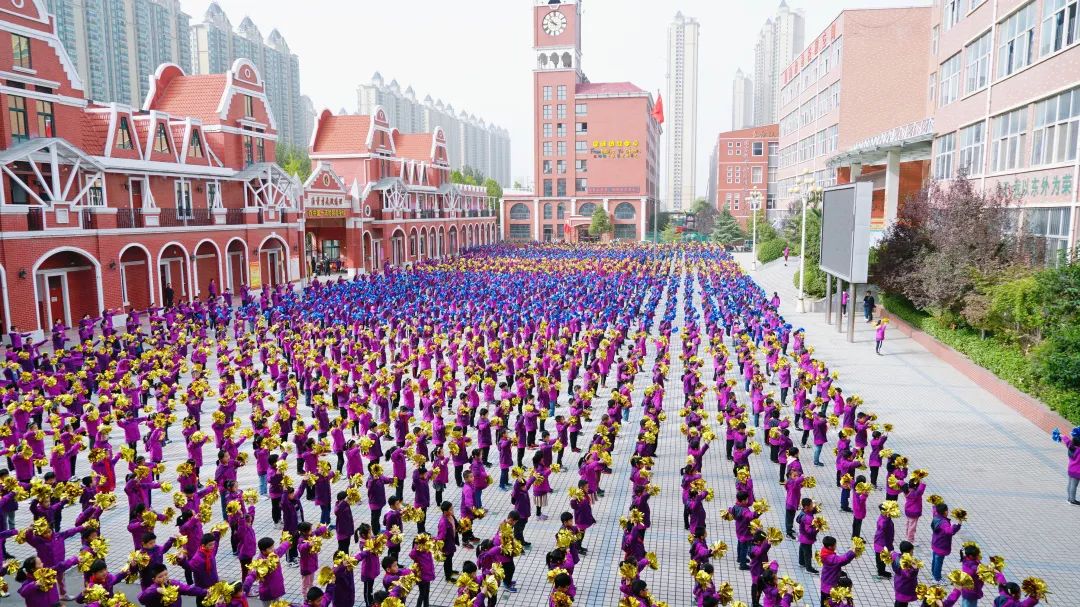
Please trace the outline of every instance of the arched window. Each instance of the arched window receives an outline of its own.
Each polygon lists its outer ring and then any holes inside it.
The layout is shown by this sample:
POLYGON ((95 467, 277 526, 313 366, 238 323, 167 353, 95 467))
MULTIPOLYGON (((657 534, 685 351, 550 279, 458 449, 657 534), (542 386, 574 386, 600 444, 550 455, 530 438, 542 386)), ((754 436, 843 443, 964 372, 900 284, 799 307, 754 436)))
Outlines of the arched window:
POLYGON ((578 210, 578 214, 581 216, 591 216, 594 212, 597 204, 589 202, 581 205, 578 210))
POLYGON ((557 206, 557 219, 561 219, 560 220, 564 219, 565 213, 565 207, 563 203, 559 203, 557 206))
POLYGON ((527 205, 523 203, 517 203, 511 207, 510 214, 510 219, 515 220, 526 220, 530 219, 530 211, 527 205))
POLYGON ((549 220, 552 219, 552 206, 550 203, 546 203, 543 208, 543 219, 549 220))
POLYGON ((631 220, 635 219, 636 212, 634 207, 631 203, 623 202, 616 206, 614 213, 615 220, 631 220))

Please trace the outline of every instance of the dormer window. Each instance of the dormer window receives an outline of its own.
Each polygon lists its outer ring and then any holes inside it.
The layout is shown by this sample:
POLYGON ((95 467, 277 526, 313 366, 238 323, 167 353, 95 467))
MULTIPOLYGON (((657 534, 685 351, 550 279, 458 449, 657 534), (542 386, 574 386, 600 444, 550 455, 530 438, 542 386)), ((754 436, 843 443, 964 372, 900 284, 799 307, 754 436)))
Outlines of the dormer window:
POLYGON ((11 35, 13 58, 13 66, 27 70, 32 69, 31 51, 30 40, 28 37, 16 34, 11 35))
POLYGON ((203 158, 204 156, 203 147, 199 130, 194 128, 191 133, 191 140, 188 152, 188 156, 192 158, 203 158))
POLYGON ((244 95, 244 105, 245 117, 250 118, 254 118, 254 101, 252 95, 244 95))
POLYGON ((117 149, 128 150, 133 149, 133 145, 131 135, 128 119, 123 116, 119 118, 119 125, 117 135, 117 141, 116 145, 117 149))
POLYGON ((170 150, 167 131, 164 123, 159 123, 157 129, 154 142, 153 151, 161 153, 169 153, 170 150))

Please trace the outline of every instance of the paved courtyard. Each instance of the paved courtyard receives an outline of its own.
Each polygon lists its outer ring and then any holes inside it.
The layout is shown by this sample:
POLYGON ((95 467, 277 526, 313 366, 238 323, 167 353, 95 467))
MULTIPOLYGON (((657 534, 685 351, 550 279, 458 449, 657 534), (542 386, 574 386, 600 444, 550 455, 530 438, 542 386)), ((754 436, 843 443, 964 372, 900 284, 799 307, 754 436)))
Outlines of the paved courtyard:
MULTIPOLYGON (((817 314, 796 314, 791 276, 796 266, 776 262, 759 269, 753 276, 769 293, 777 291, 783 301, 782 312, 795 327, 804 327, 815 354, 839 373, 845 393, 862 395, 866 408, 896 426, 888 446, 908 456, 914 468, 929 469, 927 494, 940 493, 951 506, 967 508, 971 517, 954 544, 974 539, 989 554, 1006 555, 1010 580, 1038 574, 1065 605, 1080 592, 1074 546, 1080 530, 1080 509, 1065 502, 1064 450, 1045 434, 917 344, 892 332, 885 343, 884 356, 875 356, 870 326, 857 321, 856 343, 850 344, 817 314)), ((654 596, 674 607, 691 605, 687 534, 682 527, 679 474, 687 450, 677 413, 684 403, 679 381, 682 371, 680 329, 684 324, 683 301, 689 296, 700 311, 703 284, 696 280, 692 295, 680 283, 678 293, 667 293, 656 315, 660 319, 666 306, 676 306, 670 373, 653 482, 661 486, 661 494, 652 499, 652 526, 646 534, 646 548, 657 553, 662 569, 642 572, 654 596)), ((612 452, 613 472, 602 481, 607 494, 593 508, 598 523, 589 531, 584 544, 590 551, 576 568, 577 605, 600 607, 617 605, 621 531, 617 522, 630 505, 629 462, 641 409, 635 407, 612 452)), ((517 559, 518 594, 499 591, 499 605, 539 607, 546 604, 549 589, 543 555, 553 547, 560 512, 569 510, 567 489, 578 481, 569 452, 567 469, 551 478, 554 491, 546 511, 548 522, 531 518, 524 534, 534 548, 517 559)), ((716 498, 707 505, 710 542, 723 539, 732 549, 724 559, 714 562, 717 582, 731 582, 737 599, 749 602, 750 574, 736 569, 734 525, 721 519, 720 512, 734 503, 734 482, 720 442, 705 455, 703 473, 716 498)), ((846 550, 851 516, 839 512, 839 490, 832 486, 831 445, 822 456, 828 467, 815 469, 804 454, 807 472, 820 480, 817 488, 803 493, 822 503, 832 533, 846 550)), ((846 569, 854 581, 858 605, 892 605, 892 583, 876 579, 870 551, 846 569)), ((762 455, 750 458, 756 492, 773 506, 763 518, 765 526, 783 527, 783 491, 776 479, 776 466, 762 455)), ((102 532, 110 541, 109 566, 114 572, 122 566, 132 548, 124 506, 102 516, 102 532)), ((800 581, 807 590, 807 601, 816 603, 817 579, 797 568, 797 545, 787 539, 770 553, 784 573, 800 581)), ((503 515, 511 509, 509 494, 493 487, 483 493, 489 516, 475 525, 478 538, 492 537, 503 515)), ((175 480, 175 465, 186 457, 177 429, 165 450, 166 480, 175 480)), ((258 502, 255 537, 278 537, 280 530, 271 524, 267 499, 258 502)), ((225 542, 218 558, 222 580, 239 580, 239 566, 225 542)), ((432 605, 450 605, 455 590, 440 579, 432 584, 432 605)), ((635 384, 634 404, 638 406, 652 370, 654 349, 650 341, 648 363, 635 384)), ((924 517, 919 527, 917 555, 929 564, 929 517, 924 517)), ((289 600, 300 603, 298 568, 284 568, 289 600)), ((883 495, 872 493, 863 537, 872 535, 876 507, 883 495)), ((242 488, 257 486, 253 466, 245 466, 238 480, 242 488)), ((67 577, 69 594, 76 595, 82 576, 70 570, 67 577)), ((407 523, 401 561, 405 563, 415 526, 407 523)), ((357 523, 367 520, 366 502, 353 508, 357 523)), ((24 529, 31 520, 24 506, 17 515, 17 526, 24 529)), ((9 541, 9 548, 20 560, 32 552, 9 541)), ((458 504, 460 491, 451 483, 444 498, 458 504)), ((23 604, 18 595, 0 600, 0 606, 23 604)), ((707 362, 702 377, 712 377, 711 357, 698 353, 707 362)), ((204 406, 204 424, 209 425, 214 403, 204 406)), ((321 559, 328 562, 334 545, 327 541, 321 559)), ((716 412, 715 394, 710 394, 705 410, 716 412)), ((318 520, 312 504, 305 503, 308 520, 318 520)), ((127 586, 125 591, 135 601, 138 586, 127 586)), ((606 402, 610 388, 597 395, 596 403, 606 402)), ((591 436, 596 419, 583 430, 583 437, 591 436)), ((76 550, 77 538, 68 542, 68 555, 76 550)), ((959 567, 955 559, 948 560, 945 571, 959 567)), ((154 504, 163 508, 163 498, 157 493, 154 504)), ((435 517, 433 508, 429 515, 429 530, 435 517)), ((84 459, 78 472, 87 473, 84 459)), ((465 552, 458 552, 457 569, 465 552)))

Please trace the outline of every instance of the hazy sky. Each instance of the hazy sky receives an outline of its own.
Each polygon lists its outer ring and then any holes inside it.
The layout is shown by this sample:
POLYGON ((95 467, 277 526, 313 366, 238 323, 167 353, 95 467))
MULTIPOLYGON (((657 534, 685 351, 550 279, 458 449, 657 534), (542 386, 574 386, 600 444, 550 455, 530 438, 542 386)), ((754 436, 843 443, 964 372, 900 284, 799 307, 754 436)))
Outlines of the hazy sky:
MULTIPOLYGON (((530 175, 532 123, 530 101, 533 59, 531 32, 533 0, 306 0, 218 0, 234 26, 250 15, 264 36, 277 27, 300 59, 302 91, 320 108, 357 110, 356 85, 368 82, 375 71, 405 87, 412 85, 419 99, 428 94, 510 130, 512 145, 512 176, 530 175)), ((677 10, 700 21, 699 123, 697 165, 698 194, 704 193, 708 175, 707 160, 717 133, 731 128, 731 81, 737 68, 753 72, 753 48, 761 25, 775 12, 780 0, 583 0, 582 67, 592 82, 629 80, 654 94, 665 91, 667 27, 677 10)), ((930 0, 788 0, 791 7, 805 10, 807 39, 817 35, 843 8, 924 5, 930 0)), ((211 0, 180 0, 195 23, 200 22, 211 0)))

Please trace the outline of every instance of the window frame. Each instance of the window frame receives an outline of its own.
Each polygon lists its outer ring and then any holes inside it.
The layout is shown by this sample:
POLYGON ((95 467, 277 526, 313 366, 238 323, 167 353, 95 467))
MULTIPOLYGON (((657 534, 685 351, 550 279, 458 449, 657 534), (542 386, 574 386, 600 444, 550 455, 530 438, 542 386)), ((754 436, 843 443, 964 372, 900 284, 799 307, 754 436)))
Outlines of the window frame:
POLYGON ((11 41, 13 68, 25 71, 33 71, 33 66, 31 40, 29 37, 14 33, 11 33, 11 41))
POLYGON ((933 174, 935 180, 945 180, 952 179, 955 175, 956 132, 951 132, 935 138, 934 145, 934 160, 933 164, 934 170, 933 174))
POLYGON ((30 140, 28 114, 26 104, 27 98, 21 96, 8 94, 8 109, 12 140, 13 144, 18 142, 30 140))
POLYGON ((968 176, 981 176, 984 172, 984 168, 986 157, 986 122, 981 120, 961 128, 958 132, 956 169, 960 170, 965 169, 968 176), (977 132, 977 136, 971 135, 977 132))
POLYGON ((991 173, 1024 168, 1024 147, 1027 130, 1027 119, 1028 105, 1017 109, 992 117, 990 144, 991 152, 990 169, 991 173), (998 126, 1005 124, 1003 128, 998 126))
POLYGON ((1000 33, 1000 40, 996 48, 997 78, 1002 79, 1011 75, 1031 64, 1036 50, 1034 46, 1034 36, 1038 20, 1036 11, 1037 3, 1033 0, 1018 9, 997 25, 1000 33), (1017 61, 1012 60, 1019 55, 1015 51, 1023 45, 1026 49, 1017 61), (1027 21, 1026 26, 1022 21, 1027 21), (1017 29, 1023 26, 1023 30, 1017 29))
POLYGON ((36 118, 38 130, 38 136, 44 138, 56 136, 55 113, 53 102, 45 100, 35 100, 35 106, 36 118))

